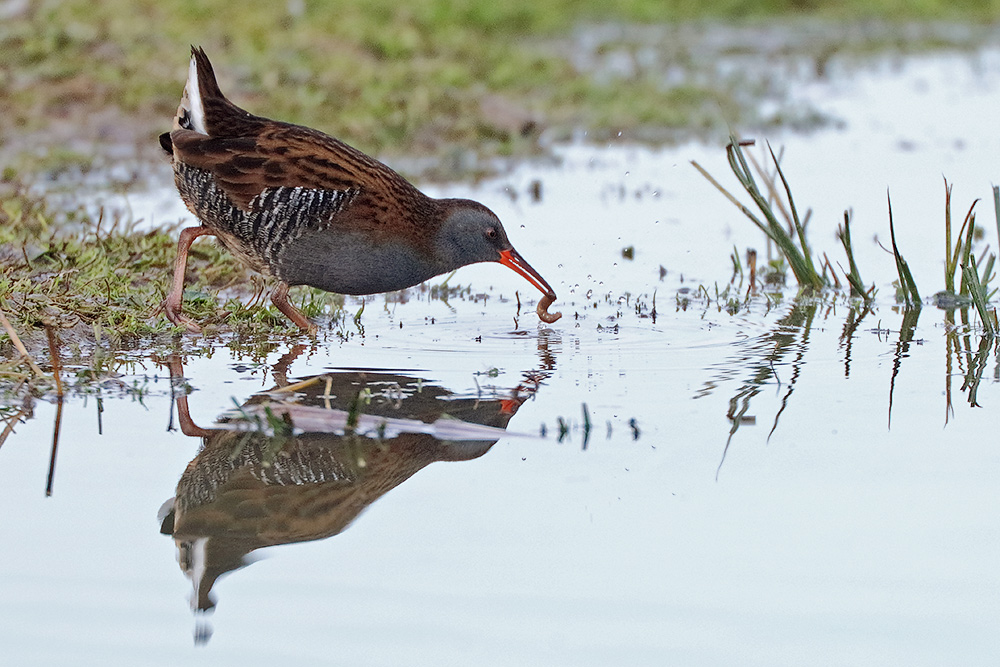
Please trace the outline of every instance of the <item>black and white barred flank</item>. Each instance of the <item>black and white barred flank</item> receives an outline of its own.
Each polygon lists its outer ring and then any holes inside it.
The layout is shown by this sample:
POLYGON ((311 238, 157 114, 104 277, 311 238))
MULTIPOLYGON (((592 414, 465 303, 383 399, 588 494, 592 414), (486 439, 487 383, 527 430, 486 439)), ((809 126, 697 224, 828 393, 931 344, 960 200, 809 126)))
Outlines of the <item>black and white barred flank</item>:
POLYGON ((250 202, 248 211, 241 210, 216 183, 215 178, 210 172, 177 162, 175 166, 177 171, 177 185, 183 200, 188 203, 195 215, 209 228, 220 231, 238 242, 245 257, 255 256, 264 262, 254 268, 273 271, 282 248, 309 230, 320 229, 354 200, 361 190, 351 189, 342 191, 283 186, 265 189, 250 202))
POLYGON ((235 231, 240 238, 252 239, 255 248, 272 267, 282 247, 308 230, 316 229, 326 223, 335 215, 346 208, 360 191, 356 189, 341 191, 282 186, 264 190, 250 202, 250 211, 243 216, 235 231))

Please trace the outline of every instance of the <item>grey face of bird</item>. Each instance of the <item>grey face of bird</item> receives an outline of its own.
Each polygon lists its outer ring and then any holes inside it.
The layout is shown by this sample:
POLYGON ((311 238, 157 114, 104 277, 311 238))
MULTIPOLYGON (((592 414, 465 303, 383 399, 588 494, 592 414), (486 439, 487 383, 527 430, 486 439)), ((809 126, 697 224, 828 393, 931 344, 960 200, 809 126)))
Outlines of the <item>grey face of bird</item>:
POLYGON ((518 273, 545 295, 554 295, 552 288, 536 270, 513 248, 499 219, 486 207, 473 201, 455 200, 452 209, 444 220, 438 238, 438 255, 448 266, 442 272, 477 262, 498 262, 518 273))
POLYGON ((439 231, 436 251, 440 260, 451 270, 467 265, 481 262, 502 261, 502 253, 513 248, 498 217, 483 205, 470 201, 466 203, 458 200, 453 206, 444 220, 439 231))

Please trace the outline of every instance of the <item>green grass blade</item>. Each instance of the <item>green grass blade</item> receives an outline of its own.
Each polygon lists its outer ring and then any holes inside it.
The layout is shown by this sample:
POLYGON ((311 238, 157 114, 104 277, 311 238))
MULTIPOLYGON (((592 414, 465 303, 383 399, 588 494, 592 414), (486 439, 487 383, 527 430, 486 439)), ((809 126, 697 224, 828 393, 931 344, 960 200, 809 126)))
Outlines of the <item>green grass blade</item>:
POLYGON ((782 182, 789 204, 795 229, 799 239, 799 246, 804 263, 803 269, 811 278, 813 287, 818 289, 823 287, 824 281, 817 273, 811 257, 811 253, 806 239, 804 227, 800 220, 788 182, 769 142, 768 148, 778 175, 782 182))
POLYGON ((952 187, 945 177, 944 181, 945 187, 945 290, 951 293, 955 293, 954 280, 957 263, 957 247, 955 255, 953 257, 951 245, 951 201, 952 187))
POLYGON ((965 238, 961 246, 962 254, 960 265, 963 267, 962 280, 960 284, 960 294, 966 295, 970 294, 969 284, 965 278, 964 267, 969 265, 971 259, 973 259, 972 253, 972 249, 975 226, 975 217, 971 209, 962 227, 965 232, 965 238))
POLYGON ((974 257, 970 255, 968 264, 963 264, 963 281, 969 288, 970 295, 979 315, 986 335, 991 337, 996 335, 993 319, 989 316, 986 303, 986 291, 980 282, 976 262, 974 257))
POLYGON ((993 185, 992 189, 993 191, 995 214, 997 228, 998 240, 998 244, 1000 244, 1000 186, 993 185))
POLYGON ((992 290, 988 287, 994 276, 993 272, 996 255, 990 254, 980 275, 979 279, 983 292, 986 296, 986 301, 990 301, 997 290, 995 288, 992 290))
POLYGON ((863 298, 867 304, 872 300, 872 297, 865 288, 853 255, 853 248, 850 233, 850 224, 851 216, 850 211, 844 211, 844 225, 838 228, 837 235, 843 246, 848 259, 849 266, 849 270, 846 274, 846 278, 851 286, 852 294, 863 298))
POLYGON ((887 192, 890 230, 893 253, 895 258, 900 284, 900 288, 903 293, 905 303, 907 308, 914 308, 919 309, 922 304, 916 285, 911 272, 905 260, 900 253, 896 242, 891 205, 891 200, 887 192))

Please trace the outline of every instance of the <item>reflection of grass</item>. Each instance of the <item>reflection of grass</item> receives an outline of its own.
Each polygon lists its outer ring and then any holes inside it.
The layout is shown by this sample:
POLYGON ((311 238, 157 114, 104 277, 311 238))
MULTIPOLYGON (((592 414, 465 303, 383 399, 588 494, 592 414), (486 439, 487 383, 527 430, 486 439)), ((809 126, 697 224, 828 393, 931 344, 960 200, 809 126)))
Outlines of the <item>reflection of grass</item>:
POLYGON ((768 437, 777 429, 780 418, 794 393, 805 362, 804 358, 810 342, 811 328, 821 300, 813 298, 800 298, 795 300, 788 312, 778 320, 769 332, 747 343, 739 358, 725 360, 720 376, 707 383, 694 397, 699 398, 709 395, 720 381, 731 379, 734 367, 747 367, 749 372, 735 393, 729 400, 729 407, 726 416, 730 423, 730 429, 719 466, 720 470, 737 431, 744 425, 756 423, 756 417, 750 411, 752 400, 770 384, 785 385, 780 407, 775 416, 768 437), (783 381, 778 378, 778 366, 787 366, 791 369, 788 378, 783 381))
POLYGON ((968 355, 968 365, 962 388, 962 390, 967 390, 969 403, 971 407, 979 407, 977 393, 979 384, 982 378, 991 350, 993 350, 993 340, 991 336, 984 335, 980 337, 979 345, 975 355, 968 355))
MULTIPOLYGON (((827 293, 819 298, 799 296, 767 332, 734 345, 735 354, 719 361, 716 372, 693 397, 697 399, 707 397, 730 383, 735 387, 730 393, 726 413, 729 429, 720 464, 720 470, 739 430, 758 422, 753 405, 761 400, 757 398, 768 386, 780 397, 767 438, 776 432, 780 419, 788 406, 806 369, 806 358, 812 344, 813 330, 825 328, 816 326, 817 316, 825 321, 836 311, 841 297, 827 293)), ((961 391, 966 392, 970 407, 979 407, 977 392, 991 357, 997 359, 998 344, 996 336, 986 333, 976 338, 968 321, 967 308, 961 310, 964 326, 955 326, 954 311, 946 312, 946 333, 947 349, 945 379, 946 416, 952 414, 952 382, 954 377, 963 377, 961 391), (958 373, 953 370, 957 361, 958 373)), ((923 342, 917 336, 920 308, 908 308, 902 313, 897 340, 893 343, 891 373, 889 378, 887 418, 891 429, 896 387, 902 374, 903 365, 923 342)), ((873 312, 872 304, 852 300, 838 341, 843 354, 843 371, 845 379, 852 377, 853 343, 857 339, 861 321, 873 312)), ((877 329, 869 331, 888 343, 891 330, 882 328, 881 320, 877 329)), ((1000 377, 1000 365, 993 372, 1000 377)))
POLYGON ((904 310, 899 332, 899 336, 893 356, 892 372, 890 379, 887 424, 891 428, 891 422, 895 385, 902 367, 903 360, 910 356, 910 347, 914 342, 914 337, 921 310, 918 300, 918 307, 909 307, 904 310))
MULTIPOLYGON (((979 407, 977 392, 991 351, 996 356, 998 345, 996 333, 996 311, 988 314, 983 311, 979 313, 985 328, 973 353, 973 329, 970 325, 969 310, 967 306, 958 309, 961 319, 962 327, 956 326, 954 309, 945 310, 946 342, 946 362, 945 381, 946 411, 945 424, 953 413, 952 392, 953 365, 956 360, 960 369, 964 365, 964 380, 961 390, 968 391, 968 400, 971 407, 979 407)), ((970 272, 970 279, 975 280, 975 268, 966 267, 970 272)), ((994 374, 1000 378, 1000 364, 994 374)), ((976 289, 982 289, 980 284, 976 289)))

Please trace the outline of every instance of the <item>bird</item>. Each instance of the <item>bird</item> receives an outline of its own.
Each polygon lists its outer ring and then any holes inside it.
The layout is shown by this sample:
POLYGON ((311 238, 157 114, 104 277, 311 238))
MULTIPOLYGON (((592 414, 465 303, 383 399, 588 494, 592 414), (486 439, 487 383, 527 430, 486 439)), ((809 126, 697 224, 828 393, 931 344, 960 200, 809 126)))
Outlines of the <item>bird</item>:
POLYGON ((306 285, 339 294, 366 295, 400 290, 474 263, 497 262, 514 270, 543 293, 537 311, 542 320, 553 323, 561 314, 546 311, 556 295, 544 278, 514 249, 498 217, 486 205, 467 199, 429 197, 384 163, 319 130, 254 115, 230 102, 220 89, 211 63, 203 48, 192 46, 185 88, 170 131, 160 135, 159 142, 172 164, 175 185, 185 205, 201 224, 181 230, 171 287, 162 308, 171 323, 197 333, 201 327, 181 311, 188 248, 201 235, 215 235, 224 247, 249 268, 278 280, 270 298, 275 306, 302 330, 315 331, 315 327, 288 299, 289 286, 306 285))

